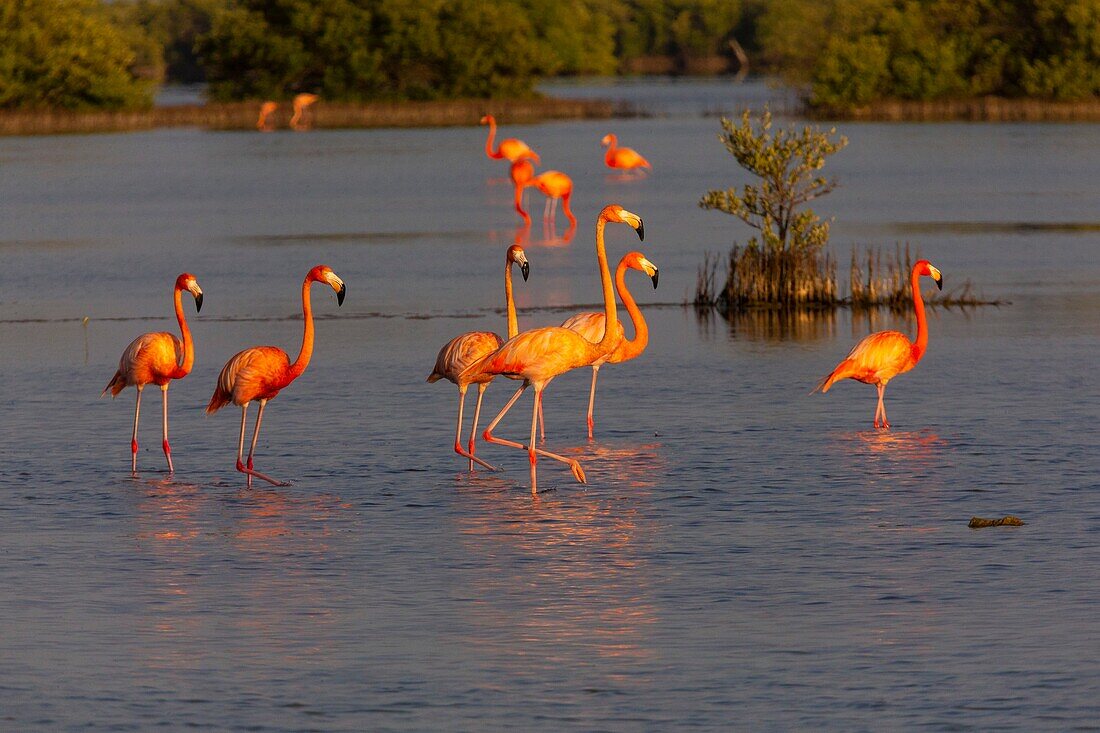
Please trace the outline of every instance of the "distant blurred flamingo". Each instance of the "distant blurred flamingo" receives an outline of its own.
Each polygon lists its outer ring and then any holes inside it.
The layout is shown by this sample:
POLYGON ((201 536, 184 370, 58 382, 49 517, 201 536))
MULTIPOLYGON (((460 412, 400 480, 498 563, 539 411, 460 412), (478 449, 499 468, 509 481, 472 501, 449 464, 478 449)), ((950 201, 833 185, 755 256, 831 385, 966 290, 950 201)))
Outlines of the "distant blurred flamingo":
MULTIPOLYGON (((619 327, 621 341, 617 348, 605 357, 594 362, 587 416, 588 438, 592 441, 594 424, 593 412, 597 377, 600 367, 606 363, 620 363, 637 357, 644 351, 648 343, 649 334, 647 324, 633 297, 627 288, 624 275, 627 268, 642 271, 650 277, 656 290, 659 276, 657 267, 640 252, 634 251, 624 255, 617 267, 615 275, 616 290, 631 318, 635 331, 635 338, 626 341, 621 321, 619 327)), ((577 332, 589 341, 598 342, 604 335, 605 314, 597 312, 588 312, 575 315, 563 322, 560 326, 577 332)))
POLYGON ((596 233, 596 250, 605 304, 605 315, 608 326, 600 342, 594 344, 573 331, 559 327, 538 328, 521 333, 504 344, 496 352, 469 368, 460 376, 471 381, 497 374, 524 379, 523 384, 482 434, 486 441, 524 450, 522 443, 494 437, 491 432, 529 386, 534 385, 535 393, 528 450, 530 466, 532 493, 537 493, 537 454, 569 464, 575 478, 582 483, 587 482, 579 461, 535 448, 536 426, 543 391, 553 378, 574 368, 591 365, 614 350, 621 339, 611 278, 607 263, 604 241, 604 229, 607 222, 626 223, 637 231, 639 238, 645 238, 642 219, 618 205, 609 205, 602 210, 597 220, 596 233))
POLYGON ((524 189, 528 186, 534 177, 534 168, 527 158, 523 157, 513 162, 510 168, 510 175, 514 188, 514 205, 517 212, 523 219, 525 225, 529 226, 531 222, 529 214, 523 208, 522 201, 524 189))
POLYGON ((263 132, 268 132, 274 130, 274 123, 270 116, 277 110, 278 104, 273 101, 264 101, 261 106, 257 123, 256 128, 263 132))
POLYGON ((253 476, 275 485, 288 485, 273 478, 253 470, 253 459, 263 414, 267 401, 272 399, 305 371, 310 361, 314 344, 314 326, 310 298, 310 289, 313 282, 325 282, 337 293, 338 305, 342 305, 346 292, 346 285, 328 266, 317 265, 308 272, 301 288, 304 326, 303 342, 296 360, 291 364, 288 355, 280 348, 269 346, 253 347, 240 352, 229 359, 219 374, 217 385, 206 409, 207 414, 213 413, 231 402, 242 408, 242 415, 236 469, 247 475, 247 485, 251 488, 253 476), (255 399, 259 399, 259 409, 252 441, 246 464, 242 460, 248 404, 255 399))
POLYGON ((309 93, 300 93, 294 97, 292 104, 293 106, 293 114, 289 123, 291 128, 295 130, 302 130, 309 129, 311 123, 302 124, 302 119, 305 111, 319 100, 318 95, 309 93))
POLYGON ((570 226, 576 226, 576 219, 570 209, 570 200, 573 189, 573 182, 569 176, 561 172, 550 170, 536 176, 526 185, 534 186, 547 197, 546 205, 544 211, 544 220, 553 222, 558 199, 562 200, 563 210, 570 222, 570 226))
POLYGON ((607 166, 611 168, 627 170, 631 170, 643 168, 649 169, 652 167, 647 160, 631 148, 617 147, 617 137, 613 134, 606 134, 600 144, 608 147, 604 159, 607 166))
POLYGON ((874 418, 874 427, 889 429, 883 398, 886 385, 894 377, 911 369, 920 361, 927 347, 928 337, 925 308, 920 292, 919 278, 923 275, 932 277, 938 288, 942 290, 942 275, 928 260, 920 260, 914 264, 911 274, 911 289, 917 321, 917 339, 912 343, 907 336, 897 331, 881 331, 869 335, 859 342, 838 366, 817 384, 814 391, 820 390, 824 394, 837 381, 848 378, 877 386, 878 401, 874 418))
MULTIPOLYGON (((484 331, 460 334, 443 346, 438 354, 434 369, 425 381, 432 383, 444 378, 456 384, 459 390, 459 403, 454 448, 455 452, 469 459, 469 470, 473 471, 475 462, 489 469, 496 468, 476 456, 475 439, 483 395, 494 375, 466 376, 462 374, 466 369, 496 351, 504 342, 496 333, 484 331), (470 435, 468 452, 463 449, 461 438, 462 419, 465 396, 470 383, 478 383, 478 396, 470 435)), ((518 244, 513 244, 507 251, 504 277, 505 287, 508 339, 515 337, 518 332, 518 321, 513 296, 511 273, 512 264, 519 265, 524 282, 529 278, 529 264, 524 251, 518 244)))
POLYGON ((513 163, 523 157, 531 158, 537 164, 542 164, 539 155, 521 140, 514 138, 507 138, 500 141, 495 152, 492 148, 496 131, 496 121, 492 114, 481 117, 480 124, 489 124, 489 130, 485 146, 486 154, 490 159, 507 159, 513 163))
POLYGON ((137 436, 142 392, 146 384, 155 383, 161 388, 163 407, 163 438, 162 447, 168 464, 169 474, 174 472, 168 435, 167 391, 171 380, 183 378, 191 372, 194 359, 193 341, 182 309, 181 294, 185 289, 195 298, 197 312, 201 311, 203 293, 194 276, 189 273, 181 273, 174 284, 174 304, 176 317, 182 334, 182 342, 169 332, 154 332, 143 334, 131 342, 123 352, 118 369, 102 393, 110 392, 115 397, 127 386, 134 386, 137 392, 131 445, 132 459, 132 473, 136 475, 136 459, 138 448, 137 436))

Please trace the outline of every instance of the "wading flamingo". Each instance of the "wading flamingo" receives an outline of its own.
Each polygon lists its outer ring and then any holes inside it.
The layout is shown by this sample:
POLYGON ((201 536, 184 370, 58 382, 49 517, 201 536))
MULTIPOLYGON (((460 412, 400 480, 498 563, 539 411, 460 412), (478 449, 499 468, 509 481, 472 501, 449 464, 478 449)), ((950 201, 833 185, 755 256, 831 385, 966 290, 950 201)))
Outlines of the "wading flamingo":
POLYGON ((526 185, 533 186, 547 197, 546 205, 544 211, 544 220, 553 222, 558 200, 562 200, 563 210, 570 222, 570 226, 576 226, 576 219, 570 209, 570 200, 573 189, 573 183, 570 177, 562 172, 551 170, 540 174, 531 179, 526 185))
POLYGON ((604 208, 597 219, 596 232, 596 251, 604 299, 607 328, 599 343, 590 342, 576 332, 559 327, 546 327, 526 331, 509 340, 498 350, 470 368, 462 376, 472 381, 487 375, 503 375, 524 380, 522 385, 484 431, 483 440, 524 450, 522 443, 494 437, 492 431, 530 385, 535 387, 529 446, 525 447, 529 456, 532 493, 537 493, 536 454, 569 464, 575 478, 583 484, 587 481, 579 462, 535 447, 536 425, 542 399, 542 392, 553 378, 574 368, 591 365, 615 349, 621 337, 617 318, 615 298, 604 245, 604 231, 606 222, 625 223, 635 229, 640 239, 645 238, 642 219, 614 203, 604 208))
POLYGON ((493 146, 496 130, 496 121, 492 114, 481 117, 480 124, 489 124, 489 130, 485 147, 486 155, 492 159, 507 159, 513 163, 523 157, 531 158, 537 164, 542 164, 539 155, 521 140, 514 138, 507 138, 500 141, 495 152, 493 146))
POLYGON ((168 434, 167 391, 171 380, 183 378, 191 372, 194 359, 193 341, 182 309, 181 292, 186 290, 193 295, 196 303, 196 312, 202 311, 203 293, 194 276, 188 272, 178 276, 174 286, 174 304, 176 317, 182 334, 182 342, 171 333, 163 332, 146 333, 133 340, 123 352, 118 369, 100 396, 110 391, 114 398, 127 386, 134 386, 137 392, 131 445, 132 461, 132 474, 136 474, 136 462, 138 447, 137 437, 142 391, 147 383, 156 383, 162 391, 163 415, 163 438, 162 447, 167 461, 169 473, 174 473, 168 434))
POLYGON ((613 134, 606 134, 600 144, 608 147, 604 159, 607 166, 614 169, 631 170, 643 168, 649 169, 652 167, 647 160, 631 148, 617 147, 617 137, 613 134))
POLYGON ((529 214, 523 208, 522 201, 524 189, 528 186, 534 177, 534 168, 528 159, 524 157, 513 162, 510 168, 510 175, 514 188, 514 205, 517 212, 523 219, 525 226, 529 226, 531 222, 529 214))
POLYGON ((302 124, 302 119, 305 111, 319 100, 318 95, 309 93, 300 93, 294 97, 292 104, 293 108, 293 114, 289 123, 291 128, 295 130, 303 130, 310 128, 310 123, 302 124))
MULTIPOLYGON (((641 271, 650 277, 656 290, 659 276, 657 267, 640 252, 634 251, 625 255, 619 262, 615 275, 616 290, 630 317, 636 333, 632 340, 626 340, 624 333, 620 335, 621 340, 617 348, 605 357, 592 363, 592 378, 587 416, 588 438, 592 441, 594 424, 593 412, 597 377, 600 367, 606 363, 620 363, 637 357, 643 352, 648 344, 649 333, 646 321, 626 285, 624 276, 627 268, 641 271)), ((588 312, 575 315, 562 323, 562 327, 575 331, 591 342, 598 342, 604 335, 605 314, 597 312, 588 312)), ((618 330, 624 331, 620 321, 618 330)))
POLYGON ((207 414, 213 413, 231 402, 242 408, 241 424, 236 469, 247 475, 247 484, 250 489, 255 476, 277 486, 289 485, 253 470, 253 459, 263 414, 267 401, 272 399, 305 371, 311 358, 314 344, 314 326, 310 298, 310 289, 313 282, 322 282, 330 285, 337 294, 338 305, 342 305, 346 292, 346 285, 328 266, 317 265, 308 272, 302 286, 302 300, 304 327, 303 341, 297 359, 291 363, 287 354, 277 347, 267 346, 253 347, 240 352, 230 358, 220 372, 215 390, 206 409, 207 414), (250 401, 259 399, 259 407, 252 441, 246 464, 242 460, 247 412, 250 401))
POLYGON ((913 265, 910 281, 917 322, 917 339, 912 343, 907 336, 897 331, 881 331, 869 335, 859 342, 838 366, 817 384, 814 391, 820 390, 824 394, 837 381, 848 378, 877 386, 878 401, 874 418, 874 427, 889 429, 883 398, 886 385, 894 377, 911 369, 920 361, 927 347, 928 337, 925 308, 920 292, 919 279, 922 275, 932 277, 938 288, 942 290, 942 275, 928 260, 920 260, 913 265))
POLYGON ((258 120, 256 126, 259 131, 264 132, 269 132, 274 130, 274 121, 270 118, 277 109, 278 105, 275 101, 264 101, 261 106, 258 120))
MULTIPOLYGON (((455 452, 469 459, 469 470, 474 470, 474 462, 492 470, 496 468, 476 456, 475 439, 483 395, 494 375, 480 375, 475 378, 461 375, 467 368, 497 351, 504 342, 496 333, 485 331, 475 331, 459 335, 443 346, 438 354, 434 369, 425 381, 432 383, 444 378, 456 384, 459 391, 459 403, 454 448, 455 452), (467 388, 472 383, 478 383, 478 394, 469 442, 468 452, 462 448, 461 432, 463 409, 467 388)), ((523 279, 527 281, 529 274, 529 264, 524 251, 519 245, 513 244, 507 251, 504 277, 506 302, 508 339, 514 338, 518 332, 518 324, 513 295, 511 272, 512 263, 519 265, 523 279)))

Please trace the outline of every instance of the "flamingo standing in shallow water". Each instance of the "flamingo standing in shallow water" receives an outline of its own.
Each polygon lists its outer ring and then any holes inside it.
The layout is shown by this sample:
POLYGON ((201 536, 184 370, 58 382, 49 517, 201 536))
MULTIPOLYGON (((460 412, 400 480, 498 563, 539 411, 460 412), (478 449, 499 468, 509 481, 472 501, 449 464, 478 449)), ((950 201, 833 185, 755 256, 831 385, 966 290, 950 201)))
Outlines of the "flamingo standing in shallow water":
POLYGON ((273 398, 306 370, 310 360, 314 344, 314 326, 310 298, 310 289, 313 282, 323 282, 331 286, 337 294, 338 305, 342 305, 346 292, 346 285, 328 266, 318 265, 308 272, 302 286, 302 300, 304 327, 303 342, 297 359, 291 363, 287 354, 277 347, 265 346, 249 348, 231 357, 220 372, 216 388, 206 409, 207 414, 213 413, 231 402, 242 408, 241 424, 236 469, 247 475, 247 484, 250 489, 255 476, 279 487, 287 484, 253 470, 253 459, 263 414, 267 401, 273 398), (255 399, 259 399, 259 409, 246 465, 242 460, 248 404, 255 399))
POLYGON ((614 169, 631 170, 644 168, 651 169, 650 163, 633 149, 624 147, 617 147, 617 137, 613 134, 606 134, 600 144, 608 147, 604 159, 607 166, 614 169))
POLYGON ((131 445, 132 459, 132 474, 136 474, 136 460, 138 448, 137 436, 142 392, 146 384, 155 383, 161 388, 163 408, 163 439, 162 446, 168 465, 169 473, 174 473, 168 434, 167 390, 171 380, 183 378, 191 372, 194 359, 193 341, 182 308, 181 294, 185 289, 192 294, 196 303, 196 312, 202 311, 203 293, 194 276, 189 273, 184 273, 178 276, 174 286, 174 304, 176 317, 182 334, 182 342, 169 332, 155 332, 143 334, 132 341, 123 352, 118 369, 102 393, 110 392, 114 398, 127 386, 134 386, 137 392, 131 445))
POLYGON ((928 337, 925 308, 920 292, 919 279, 922 275, 932 277, 938 288, 942 290, 942 275, 928 260, 920 260, 914 264, 911 274, 911 289, 917 321, 917 339, 912 343, 907 336, 897 331, 881 331, 869 335, 859 342, 838 366, 817 384, 814 391, 820 390, 824 394, 837 381, 848 378, 877 386, 878 401, 874 418, 874 427, 889 429, 883 398, 886 385, 894 377, 911 369, 920 361, 927 347, 928 337))
POLYGON ((256 126, 259 131, 264 132, 271 132, 274 128, 274 124, 271 117, 277 109, 278 105, 275 101, 264 101, 261 106, 256 126))
MULTIPOLYGON (((444 378, 456 384, 459 390, 459 403, 454 448, 455 452, 469 459, 469 469, 473 471, 475 462, 489 469, 496 469, 492 465, 475 456, 475 439, 483 395, 494 375, 463 376, 463 372, 470 366, 497 351, 504 342, 496 333, 485 331, 475 331, 459 335, 443 346, 438 354, 434 369, 425 381, 432 383, 444 378), (463 407, 467 389, 471 383, 478 383, 478 396, 470 435, 468 452, 463 449, 461 438, 463 407)), ((529 264, 524 251, 519 245, 513 244, 507 251, 504 277, 506 301, 508 339, 514 338, 518 332, 518 324, 512 289, 511 269, 513 264, 519 265, 523 279, 527 281, 529 274, 529 264)))
POLYGON ((570 209, 570 200, 573 189, 573 183, 570 177, 562 172, 551 170, 533 177, 526 185, 533 186, 547 197, 546 206, 544 212, 544 221, 553 222, 558 200, 562 200, 563 210, 570 222, 571 227, 576 225, 576 219, 570 209))
POLYGON ((486 155, 492 159, 507 159, 512 163, 524 157, 530 158, 537 164, 542 164, 539 155, 521 140, 514 138, 507 138, 500 141, 495 151, 493 145, 496 132, 496 121, 492 114, 481 117, 480 124, 489 124, 489 130, 485 146, 486 155))
MULTIPOLYGON (((645 320, 625 282, 625 272, 627 268, 642 271, 650 277, 656 290, 659 277, 658 268, 640 252, 634 251, 625 255, 618 264, 615 275, 615 283, 618 294, 631 318, 635 331, 635 338, 626 341, 625 334, 620 333, 621 340, 617 348, 603 358, 592 363, 592 378, 587 416, 588 439, 592 441, 594 424, 593 411, 597 377, 600 367, 606 363, 619 363, 638 357, 648 345, 649 331, 645 320)), ((605 314, 597 312, 588 312, 575 315, 563 322, 560 326, 577 332, 589 341, 598 342, 604 335, 605 314)), ((620 332, 624 330, 620 321, 619 326, 620 332)))
POLYGON ((618 205, 609 205, 602 210, 597 220, 596 233, 596 252, 605 304, 606 329, 603 338, 597 343, 590 342, 575 331, 559 327, 546 327, 526 331, 509 340, 498 350, 467 370, 462 377, 473 381, 483 376, 500 375, 524 379, 523 384, 485 430, 482 437, 486 441, 528 451, 530 466, 532 493, 537 493, 537 454, 569 464, 574 477, 583 484, 587 481, 579 462, 535 447, 536 424, 542 401, 542 392, 553 378, 574 368, 590 365, 615 350, 621 338, 616 311, 615 298, 604 245, 604 231, 606 222, 625 223, 635 229, 640 239, 645 238, 642 219, 618 205), (491 432, 528 387, 533 385, 535 390, 529 445, 525 448, 521 443, 494 437, 491 432))
POLYGON ((318 95, 309 93, 300 93, 294 97, 292 102, 293 114, 290 120, 290 127, 295 130, 304 130, 310 128, 310 123, 302 124, 302 119, 306 110, 317 102, 319 99, 318 95))

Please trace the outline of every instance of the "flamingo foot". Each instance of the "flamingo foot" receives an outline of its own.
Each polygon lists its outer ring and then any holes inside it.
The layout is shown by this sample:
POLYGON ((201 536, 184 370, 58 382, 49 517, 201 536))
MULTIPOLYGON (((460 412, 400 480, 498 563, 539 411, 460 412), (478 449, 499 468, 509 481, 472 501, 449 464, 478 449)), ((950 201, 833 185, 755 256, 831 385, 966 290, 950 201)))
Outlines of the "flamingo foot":
POLYGON ((471 452, 468 452, 462 448, 461 444, 456 442, 454 446, 455 452, 461 456, 469 459, 469 470, 474 472, 474 463, 476 463, 491 471, 499 471, 500 469, 478 457, 471 452))
POLYGON ((284 482, 254 470, 250 467, 246 467, 239 459, 235 467, 238 471, 246 474, 248 478, 247 481, 248 488, 251 488, 253 477, 261 479, 273 485, 282 487, 291 486, 292 484, 288 482, 284 482))
POLYGON ((165 439, 162 446, 167 461, 169 474, 174 474, 174 467, 171 455, 171 450, 169 442, 165 439))
POLYGON ((581 484, 587 484, 586 477, 582 468, 578 461, 573 461, 570 465, 573 475, 581 484))

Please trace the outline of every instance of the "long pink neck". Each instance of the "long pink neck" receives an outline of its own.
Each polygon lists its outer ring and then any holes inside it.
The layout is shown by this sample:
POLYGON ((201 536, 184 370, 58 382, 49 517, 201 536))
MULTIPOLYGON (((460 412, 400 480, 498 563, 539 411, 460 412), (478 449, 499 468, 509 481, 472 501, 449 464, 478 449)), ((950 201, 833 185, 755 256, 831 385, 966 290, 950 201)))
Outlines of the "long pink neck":
POLYGON ((627 287, 625 280, 626 264, 622 260, 617 267, 615 278, 615 283, 618 294, 631 318, 632 324, 635 330, 635 335, 633 339, 622 341, 616 350, 617 356, 621 356, 621 361, 632 359, 641 354, 647 348, 649 335, 647 323, 627 287))
POLYGON ((310 361, 314 344, 314 326, 310 298, 311 279, 307 278, 304 282, 302 288, 302 294, 304 329, 302 345, 298 356, 294 363, 290 365, 287 382, 288 383, 302 374, 306 369, 310 361))
POLYGON ((614 159, 614 153, 616 149, 617 143, 617 137, 612 134, 608 136, 609 138, 609 144, 607 150, 605 154, 605 161, 609 162, 614 159))
POLYGON ((920 292, 919 281, 920 276, 915 267, 911 275, 911 287, 914 305, 917 321, 917 337, 915 343, 917 353, 916 360, 919 360, 923 355, 926 349, 928 341, 928 336, 925 306, 920 292))
POLYGON ((178 366, 172 378, 178 379, 188 375, 193 367, 194 355, 194 350, 192 336, 186 321, 182 305, 182 288, 176 287, 174 293, 174 304, 176 317, 181 330, 184 354, 182 365, 178 366))
POLYGON ((602 216, 597 220, 596 237, 596 249, 605 304, 605 328, 603 337, 597 345, 601 353, 606 354, 611 352, 617 347, 620 340, 614 290, 612 284, 612 280, 607 261, 604 240, 604 232, 606 221, 602 216))
POLYGON ((513 298, 513 291, 511 271, 511 261, 506 256, 505 283, 506 306, 507 312, 507 331, 509 340, 518 335, 518 322, 516 310, 513 298))
POLYGON ((496 129, 495 119, 489 118, 489 130, 485 148, 487 156, 494 159, 499 159, 503 158, 503 154, 499 150, 495 151, 493 149, 493 145, 496 129))

